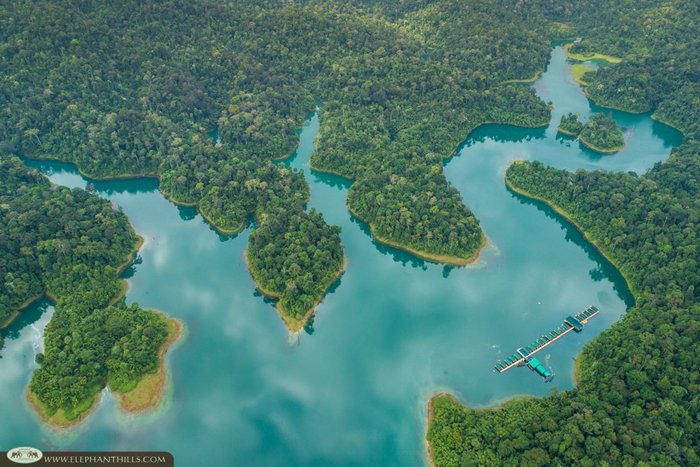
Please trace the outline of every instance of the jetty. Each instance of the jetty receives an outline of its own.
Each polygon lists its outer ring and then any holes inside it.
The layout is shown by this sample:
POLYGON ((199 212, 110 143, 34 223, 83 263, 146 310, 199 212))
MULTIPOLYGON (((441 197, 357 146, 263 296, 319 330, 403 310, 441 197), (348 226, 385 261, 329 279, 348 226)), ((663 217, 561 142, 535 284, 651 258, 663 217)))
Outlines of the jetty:
POLYGON ((518 348, 515 353, 504 359, 499 359, 494 368, 497 372, 502 373, 516 366, 526 366, 537 373, 544 378, 546 382, 550 382, 554 378, 554 373, 544 367, 540 361, 532 356, 559 339, 571 331, 577 332, 581 332, 585 324, 593 317, 599 313, 599 309, 592 305, 590 305, 580 312, 573 316, 569 316, 558 326, 553 330, 543 335, 528 345, 518 348))

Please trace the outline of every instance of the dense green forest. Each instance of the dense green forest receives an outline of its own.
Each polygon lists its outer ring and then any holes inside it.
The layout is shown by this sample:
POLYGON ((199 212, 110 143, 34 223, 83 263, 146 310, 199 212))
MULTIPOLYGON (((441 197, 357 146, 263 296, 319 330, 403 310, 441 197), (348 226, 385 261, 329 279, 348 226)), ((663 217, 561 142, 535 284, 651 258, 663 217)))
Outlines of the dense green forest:
MULTIPOLYGON (((691 465, 700 463, 700 428, 698 262, 700 147, 700 19, 696 2, 676 0, 538 0, 532 1, 420 0, 254 1, 174 0, 159 2, 78 0, 71 2, 5 0, 0 9, 0 144, 5 151, 72 162, 92 177, 151 175, 160 178, 162 190, 176 201, 193 204, 221 231, 237 232, 253 218, 257 225, 246 254, 258 285, 277 297, 287 316, 297 319, 322 297, 343 266, 339 230, 304 208, 310 194, 301 174, 270 163, 291 153, 296 143, 296 133, 308 112, 320 106, 321 128, 312 166, 353 179, 347 206, 384 240, 440 257, 470 258, 481 245, 480 224, 442 173, 442 163, 473 128, 488 122, 541 127, 549 122, 550 110, 529 87, 511 82, 531 78, 544 68, 552 38, 580 39, 570 49, 578 53, 601 52, 623 60, 586 74, 587 95, 599 105, 652 115, 684 132, 685 141, 668 160, 643 176, 597 172, 568 173, 535 164, 515 164, 506 173, 511 185, 562 208, 622 270, 635 292, 637 305, 619 322, 586 347, 579 360, 579 388, 543 399, 515 401, 498 410, 474 411, 447 397, 436 398, 429 436, 436 465, 633 465, 691 465)), ((124 217, 85 192, 53 188, 41 177, 8 158, 0 175, 8 180, 1 208, 1 309, 7 319, 21 302, 45 291, 58 295, 56 313, 46 332, 47 346, 31 386, 47 407, 76 414, 104 383, 124 390, 153 365, 154 343, 163 337, 163 327, 139 307, 108 303, 120 291, 115 268, 130 252, 136 238, 124 217)))
POLYGON ((616 263, 636 293, 637 305, 620 321, 587 346, 579 358, 578 389, 547 398, 515 401, 495 410, 474 411, 445 396, 433 400, 434 418, 428 435, 437 465, 490 464, 563 465, 630 465, 645 461, 649 465, 695 465, 699 463, 700 414, 700 361, 695 357, 700 350, 700 272, 698 266, 700 207, 697 182, 700 176, 700 144, 693 142, 674 152, 672 159, 641 177, 626 173, 583 172, 571 173, 546 167, 537 162, 513 164, 505 174, 510 183, 563 209, 616 263))
POLYGON ((582 41, 574 46, 573 50, 584 51, 599 50, 624 58, 621 64, 602 68, 599 72, 586 75, 588 95, 597 103, 609 107, 635 112, 653 111, 654 117, 686 132, 686 136, 698 138, 697 122, 700 117, 700 80, 698 76, 698 51, 700 47, 700 36, 696 32, 700 26, 697 3, 688 1, 667 1, 662 3, 647 1, 629 4, 619 1, 600 4, 596 16, 580 18, 588 30, 582 41), (694 128, 690 135, 685 129, 694 128))
POLYGON ((167 335, 167 327, 164 319, 135 305, 127 307, 120 298, 125 286, 118 276, 119 269, 129 261, 139 240, 124 214, 113 209, 109 202, 83 190, 52 186, 46 178, 35 171, 27 169, 17 157, 0 158, 0 278, 0 310, 3 322, 11 319, 16 309, 47 293, 56 303, 55 312, 45 331, 43 353, 37 355, 38 370, 34 374, 30 387, 50 416, 60 408, 67 419, 74 418, 88 408, 96 395, 107 383, 115 390, 126 391, 132 389, 143 374, 156 371, 158 364, 158 353, 167 335))
POLYGON ((700 365, 696 356, 700 349, 700 235, 700 91, 700 46, 697 32, 700 16, 694 2, 605 2, 559 2, 547 12, 550 19, 569 22, 584 39, 572 49, 581 52, 599 52, 623 57, 622 62, 587 75, 588 95, 599 104, 636 112, 646 111, 684 131, 685 141, 666 162, 657 165, 645 175, 578 171, 574 173, 549 168, 537 162, 513 164, 506 173, 507 181, 517 190, 550 203, 565 212, 620 269, 633 289, 637 303, 621 320, 586 346, 578 361, 578 387, 574 390, 555 394, 547 398, 512 401, 497 409, 475 411, 444 395, 432 400, 433 418, 428 435, 436 465, 697 465, 700 461, 700 365))
MULTIPOLYGON (((445 179, 440 165, 475 126, 489 121, 532 126, 546 125, 550 111, 527 86, 503 85, 504 81, 532 76, 543 67, 550 46, 539 30, 549 27, 541 15, 530 17, 527 7, 515 2, 497 18, 490 13, 496 3, 471 2, 474 12, 449 29, 443 23, 459 16, 460 6, 454 2, 423 8, 420 2, 402 2, 386 10, 371 2, 252 2, 172 1, 159 3, 81 1, 70 4, 39 1, 9 3, 0 14, 2 54, 0 139, 6 146, 32 157, 52 157, 76 163, 83 172, 99 177, 145 174, 161 178, 163 191, 177 201, 197 204, 204 215, 220 230, 233 233, 270 208, 266 203, 270 198, 299 200, 307 196, 305 185, 267 162, 289 155, 305 115, 320 102, 322 127, 313 166, 357 180, 348 206, 370 224, 380 237, 424 252, 465 258, 472 256, 482 243, 479 223, 445 179), (403 182, 388 189, 383 180, 397 178, 403 182), (217 144, 206 135, 215 128, 221 141, 217 144), (424 182, 431 184, 431 196, 422 195, 424 182), (471 44, 468 50, 458 44, 467 41, 471 44)), ((304 217, 293 201, 284 207, 304 217)), ((338 245, 335 238, 324 238, 325 246, 338 245)), ((299 263, 299 277, 312 271, 299 263)), ((334 229, 324 229, 324 235, 333 235, 334 229)), ((327 253, 337 258, 340 250, 327 253)))
POLYGON ((112 209, 110 203, 84 191, 53 187, 43 175, 28 169, 15 157, 1 157, 0 165, 0 274, 4 280, 0 283, 0 321, 7 321, 23 303, 47 293, 54 297, 68 297, 78 290, 84 291, 87 300, 95 306, 104 307, 123 290, 123 283, 117 278, 117 268, 129 258, 138 239, 124 215, 112 209))
POLYGON ((558 127, 558 131, 564 134, 571 136, 576 137, 580 134, 583 129, 584 125, 579 119, 578 115, 571 113, 562 116, 560 123, 558 127))
POLYGON ((308 215, 280 210, 273 215, 251 234, 250 246, 246 254, 251 273, 260 286, 263 292, 280 298, 279 305, 291 330, 298 330, 304 325, 315 305, 337 278, 343 267, 343 251, 339 237, 340 228, 326 225, 321 214, 312 209, 308 215))
POLYGON ((611 154, 619 151, 623 148, 625 143, 624 136, 621 130, 611 118, 603 114, 593 114, 584 125, 579 135, 579 141, 585 146, 597 152, 607 154, 611 154))

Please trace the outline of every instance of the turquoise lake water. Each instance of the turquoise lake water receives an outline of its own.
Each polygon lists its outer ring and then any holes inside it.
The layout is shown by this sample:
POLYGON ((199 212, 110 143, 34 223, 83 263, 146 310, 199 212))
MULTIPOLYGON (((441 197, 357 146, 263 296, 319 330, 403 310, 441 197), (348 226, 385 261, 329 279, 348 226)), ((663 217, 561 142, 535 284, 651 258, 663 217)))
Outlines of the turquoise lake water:
MULTIPOLYGON (((633 301, 619 274, 573 229, 545 207, 508 192, 503 180, 505 168, 514 159, 535 159, 558 167, 634 171, 640 174, 666 157, 681 138, 678 132, 649 118, 592 106, 572 79, 562 48, 556 46, 545 74, 533 86, 541 98, 554 104, 552 124, 544 130, 491 125, 475 130, 445 169, 448 178, 460 191, 491 241, 478 264, 461 269, 429 263, 373 241, 366 226, 353 218, 344 207, 349 182, 309 170, 308 164, 320 118, 315 114, 301 131, 298 151, 287 163, 303 170, 311 188, 311 206, 322 212, 329 223, 340 225, 348 263, 347 270, 319 308, 312 326, 296 338, 290 336, 272 304, 258 294, 242 260, 250 229, 236 236, 220 236, 191 208, 178 207, 164 199, 155 180, 91 181, 98 193, 122 208, 145 241, 137 263, 126 271, 130 287, 126 301, 161 310, 186 323, 186 336, 167 358, 171 381, 166 401, 155 411, 137 416, 123 415, 107 391, 88 421, 69 431, 54 431, 43 426, 24 400, 24 390, 36 365, 33 358, 41 348, 41 334, 53 311, 47 300, 30 307, 5 333, 8 338, 0 360, 0 445, 4 448, 29 445, 45 450, 167 450, 174 454, 177 466, 196 466, 201 453, 214 453, 228 460, 227 465, 424 465, 426 401, 432 393, 444 390, 473 406, 486 406, 517 394, 546 395, 554 387, 562 391, 573 387, 573 361, 585 344, 620 318, 633 301), (550 386, 525 368, 498 375, 491 370, 496 360, 542 334, 590 303, 602 309, 581 334, 569 335, 544 351, 541 360, 558 375, 550 386), (626 133, 627 147, 614 156, 598 156, 568 139, 555 136, 560 115, 574 111, 586 116, 593 112, 610 112, 626 133)), ((59 184, 84 188, 88 182, 64 163, 27 161, 59 184)))

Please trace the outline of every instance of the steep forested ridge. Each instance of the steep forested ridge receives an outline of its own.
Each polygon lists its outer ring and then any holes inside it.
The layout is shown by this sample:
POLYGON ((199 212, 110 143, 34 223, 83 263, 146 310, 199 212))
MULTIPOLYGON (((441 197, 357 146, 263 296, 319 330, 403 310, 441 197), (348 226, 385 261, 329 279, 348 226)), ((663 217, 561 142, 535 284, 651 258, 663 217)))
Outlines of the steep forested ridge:
POLYGON ((574 51, 607 53, 623 58, 622 62, 587 75, 588 95, 598 103, 633 111, 654 111, 654 117, 669 122, 684 132, 685 141, 665 163, 658 164, 645 175, 596 171, 571 173, 535 163, 516 163, 507 170, 506 179, 513 188, 523 194, 544 200, 567 214, 620 269, 635 292, 636 304, 621 320, 586 346, 578 361, 578 388, 545 398, 512 401, 497 409, 476 411, 465 407, 449 396, 439 396, 432 400, 433 419, 428 434, 435 465, 697 465, 700 461, 700 364, 696 357, 700 349, 700 144, 698 140, 700 126, 698 80, 700 73, 700 50, 696 31, 700 16, 694 2, 590 2, 561 2, 551 10, 553 19, 571 21, 583 40, 574 46, 574 51))
POLYGON ((82 190, 52 186, 46 178, 35 171, 27 169, 16 157, 0 157, 0 278, 0 310, 2 321, 10 320, 17 309, 44 294, 49 295, 56 303, 55 312, 45 331, 44 351, 36 356, 40 367, 33 376, 30 387, 33 395, 39 400, 47 416, 53 416, 60 408, 66 420, 73 419, 90 406, 96 394, 109 382, 110 388, 120 391, 131 390, 143 375, 155 371, 158 366, 158 353, 167 335, 167 325, 163 318, 134 304, 128 307, 119 298, 126 286, 117 274, 134 253, 139 240, 124 214, 113 209, 110 203, 82 190))

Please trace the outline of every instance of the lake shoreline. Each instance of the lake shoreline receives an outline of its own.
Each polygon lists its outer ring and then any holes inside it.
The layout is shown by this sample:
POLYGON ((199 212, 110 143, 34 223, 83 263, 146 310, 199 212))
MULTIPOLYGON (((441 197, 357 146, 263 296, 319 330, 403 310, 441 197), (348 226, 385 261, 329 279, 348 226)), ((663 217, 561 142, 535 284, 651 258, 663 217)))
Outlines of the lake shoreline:
POLYGON ((685 133, 680 128, 673 124, 665 120, 661 117, 657 115, 657 109, 653 109, 652 114, 651 113, 650 118, 655 121, 668 126, 679 132, 683 135, 683 138, 685 138, 685 133))
POLYGON ((34 154, 29 154, 23 153, 18 155, 22 158, 34 161, 43 162, 41 161, 52 162, 56 162, 64 164, 69 164, 75 167, 77 172, 84 178, 89 180, 96 181, 130 180, 135 179, 151 179, 160 181, 159 176, 154 174, 144 173, 132 173, 104 176, 99 176, 90 174, 84 170, 76 163, 71 161, 67 161, 54 157, 46 157, 34 154))
POLYGON ((419 250, 385 238, 377 234, 375 228, 372 223, 365 220, 356 213, 353 209, 348 206, 348 210, 355 218, 369 226, 372 237, 379 243, 385 245, 404 251, 424 260, 430 261, 436 263, 460 267, 467 266, 478 262, 481 258, 482 251, 487 248, 490 243, 485 233, 480 228, 481 236, 481 242, 479 248, 471 255, 467 258, 458 257, 456 256, 435 254, 419 250))
POLYGON ((598 106, 604 108, 623 112, 635 115, 641 115, 654 111, 651 108, 644 110, 637 111, 624 108, 608 103, 603 103, 591 96, 587 89, 588 85, 584 86, 580 86, 586 98, 598 106))
POLYGON ((201 207, 201 202, 187 202, 178 200, 175 196, 159 187, 160 193, 169 201, 176 206, 189 207, 194 207, 204 220, 213 230, 222 235, 235 235, 241 232, 245 229, 247 222, 244 220, 240 227, 233 229, 229 229, 221 227, 214 222, 209 216, 204 213, 201 207))
POLYGON ((426 423, 425 440, 424 438, 427 459, 429 467, 435 467, 432 446, 428 438, 428 434, 434 417, 434 403, 436 399, 443 397, 451 399, 462 407, 466 407, 475 412, 491 411, 498 410, 508 403, 524 400, 534 399, 534 396, 520 394, 511 396, 500 400, 495 401, 487 406, 483 407, 473 408, 459 400, 454 394, 446 391, 439 391, 429 396, 427 403, 426 423))
POLYGON ((106 307, 113 306, 121 300, 126 297, 129 288, 129 284, 127 280, 121 278, 121 274, 131 265, 132 265, 139 251, 143 246, 145 242, 145 239, 134 231, 132 226, 132 230, 137 235, 137 239, 130 253, 124 262, 117 266, 116 274, 121 284, 121 289, 119 293, 109 301, 106 307))
POLYGON ((571 73, 573 81, 578 84, 582 86, 587 86, 588 84, 583 78, 585 74, 590 73, 596 71, 595 69, 589 67, 582 63, 574 63, 571 68, 571 73))
MULTIPOLYGON (((34 296, 21 303, 8 319, 0 325, 0 330, 7 328, 20 316, 22 312, 38 301, 45 297, 52 301, 54 304, 58 302, 57 297, 50 292, 46 290, 34 296)), ((140 249, 144 243, 144 239, 137 234, 137 240, 126 260, 118 265, 116 269, 117 276, 120 276, 127 267, 131 265, 140 249)), ((128 291, 128 283, 125 279, 120 279, 122 289, 115 297, 111 299, 107 306, 112 306, 125 296, 128 291)))
POLYGON ((89 181, 104 181, 127 180, 149 179, 158 181, 159 186, 158 190, 164 197, 177 206, 191 207, 195 207, 197 211, 210 226, 218 233, 224 235, 234 235, 241 232, 245 227, 246 223, 245 220, 239 229, 227 229, 219 226, 215 223, 206 215, 202 212, 199 202, 187 202, 178 200, 175 196, 163 190, 160 186, 160 175, 146 173, 134 174, 124 174, 105 176, 98 176, 92 175, 86 172, 74 162, 68 162, 57 158, 45 157, 34 155, 21 154, 21 157, 28 160, 37 161, 55 162, 72 165, 81 176, 89 181))
POLYGON ((34 412, 42 423, 51 428, 57 430, 66 430, 74 428, 78 426, 88 419, 91 414, 97 407, 104 391, 104 389, 94 395, 87 409, 81 412, 73 419, 68 419, 65 415, 63 409, 58 409, 53 415, 48 415, 46 406, 41 402, 36 394, 31 390, 28 384, 25 391, 25 399, 34 412))
POLYGON ((502 85, 518 83, 527 84, 533 83, 539 79, 544 73, 546 69, 542 69, 538 71, 532 76, 533 77, 522 79, 516 79, 506 80, 500 83, 502 85))
MULTIPOLYGON (((148 388, 148 392, 145 391, 143 385, 137 395, 138 399, 128 396, 132 391, 137 390, 144 380, 149 374, 142 375, 135 389, 126 393, 121 393, 117 391, 112 391, 117 400, 120 410, 132 414, 137 414, 159 405, 163 398, 167 384, 166 362, 165 358, 168 351, 182 336, 185 325, 175 318, 170 318, 160 311, 148 310, 161 316, 175 332, 170 332, 168 337, 159 350, 159 366, 157 371, 154 375, 159 379, 158 384, 148 388), (161 383, 160 379, 161 373, 164 379, 161 383), (141 405, 135 405, 141 401, 145 402, 141 405)), ((85 410, 79 412, 75 418, 71 419, 67 418, 62 408, 57 409, 51 416, 47 412, 47 408, 28 384, 25 391, 25 399, 41 421, 49 427, 60 430, 66 430, 74 428, 86 421, 98 406, 105 390, 109 387, 106 385, 84 403, 90 401, 85 410)))
POLYGON ((352 182, 356 181, 354 179, 347 176, 338 172, 332 171, 334 170, 324 168, 320 168, 312 164, 311 160, 309 160, 309 168, 313 171, 325 174, 333 175, 341 178, 348 181, 352 182))
POLYGON ((565 53, 566 58, 570 60, 580 62, 584 62, 598 59, 605 61, 609 63, 616 64, 623 62, 621 58, 608 55, 604 54, 596 53, 585 54, 572 52, 570 50, 573 43, 568 43, 563 46, 565 53))
POLYGON ((577 133, 560 128, 562 127, 557 127, 557 132, 570 137, 574 138, 574 140, 578 138, 578 133, 577 133))
POLYGON ((551 120, 551 113, 550 118, 545 122, 538 124, 519 124, 507 122, 487 121, 478 124, 469 129, 466 136, 455 148, 448 156, 444 158, 442 164, 443 170, 445 167, 445 161, 448 161, 457 156, 459 151, 469 139, 475 131, 485 126, 494 125, 510 126, 518 128, 531 129, 541 129, 549 127, 551 120))
POLYGON ((434 399, 438 397, 444 396, 449 397, 454 397, 447 392, 441 391, 430 396, 427 407, 426 419, 425 446, 427 461, 429 467, 436 467, 433 458, 433 452, 432 447, 428 438, 428 432, 430 429, 434 415, 434 399))
POLYGON ((46 292, 42 292, 26 300, 19 305, 8 318, 5 322, 0 325, 0 330, 4 329, 10 326, 20 315, 24 310, 28 308, 36 302, 46 296, 46 292))
MULTIPOLYGON (((636 290, 629 279, 619 266, 617 261, 604 252, 590 237, 586 231, 577 223, 562 209, 547 199, 537 196, 523 189, 517 187, 505 176, 505 183, 510 190, 520 195, 543 203, 553 210, 583 235, 587 242, 595 248, 597 252, 607 260, 620 274, 624 281, 626 286, 636 301, 638 294, 636 290)), ((522 161, 515 161, 514 164, 519 163, 525 163, 522 161)))
POLYGON ((608 149, 596 146, 588 141, 584 137, 579 136, 578 141, 585 147, 600 154, 607 155, 611 155, 619 152, 624 149, 625 145, 608 149))
POLYGON ((162 403, 169 383, 166 358, 169 351, 173 350, 176 344, 180 343, 185 331, 185 324, 178 319, 167 316, 164 312, 157 310, 147 310, 160 316, 166 323, 168 327, 168 336, 159 350, 159 365, 155 373, 144 374, 139 381, 134 389, 125 393, 113 391, 119 407, 124 412, 136 415, 157 407, 162 403))

